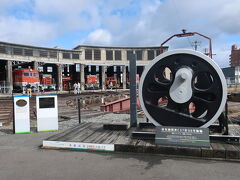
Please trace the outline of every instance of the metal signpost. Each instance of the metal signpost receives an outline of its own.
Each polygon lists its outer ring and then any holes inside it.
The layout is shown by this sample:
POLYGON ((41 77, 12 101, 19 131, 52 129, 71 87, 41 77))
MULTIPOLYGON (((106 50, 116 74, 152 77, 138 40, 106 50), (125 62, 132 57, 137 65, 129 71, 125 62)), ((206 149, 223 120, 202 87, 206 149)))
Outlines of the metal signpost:
POLYGON ((78 106, 77 106, 78 108, 78 112, 79 124, 81 123, 81 111, 80 107, 81 109, 80 99, 78 99, 78 106))
POLYGON ((129 62, 130 68, 130 113, 130 126, 132 127, 136 127, 137 125, 137 112, 136 95, 136 54, 132 54, 131 53, 129 62))

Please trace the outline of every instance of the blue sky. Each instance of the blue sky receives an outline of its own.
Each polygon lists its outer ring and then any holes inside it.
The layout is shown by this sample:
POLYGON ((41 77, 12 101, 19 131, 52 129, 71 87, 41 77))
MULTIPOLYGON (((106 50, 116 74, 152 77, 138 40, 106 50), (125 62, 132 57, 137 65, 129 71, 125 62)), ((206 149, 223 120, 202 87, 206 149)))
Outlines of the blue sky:
MULTIPOLYGON (((80 44, 116 46, 158 46, 166 39, 173 34, 181 32, 183 28, 189 31, 195 31, 206 35, 212 38, 213 46, 214 60, 222 67, 227 67, 232 44, 236 44, 240 47, 240 0, 161 0, 125 0, 121 1, 117 0, 10 0, 0 0, 0 41, 50 47, 59 46, 63 48, 71 49, 80 44)), ((192 43, 199 40, 198 50, 203 52, 208 46, 208 41, 197 36, 187 38, 174 39, 168 43, 170 49, 183 48, 188 48, 192 49, 192 43)))

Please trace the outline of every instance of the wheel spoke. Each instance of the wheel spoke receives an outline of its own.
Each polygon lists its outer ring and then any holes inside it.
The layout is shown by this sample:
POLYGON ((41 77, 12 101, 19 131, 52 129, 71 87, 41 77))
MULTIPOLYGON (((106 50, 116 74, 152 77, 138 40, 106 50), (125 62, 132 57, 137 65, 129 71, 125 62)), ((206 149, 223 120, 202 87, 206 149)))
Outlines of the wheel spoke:
POLYGON ((190 102, 186 102, 188 103, 180 104, 180 112, 182 112, 182 113, 190 115, 189 108, 190 102))
POLYGON ((204 114, 207 110, 206 106, 205 108, 201 103, 195 101, 194 103, 195 109, 195 110, 191 115, 197 118, 203 116, 201 115, 205 115, 204 114))
POLYGON ((171 109, 166 108, 162 108, 156 105, 150 104, 149 103, 150 108, 149 108, 151 112, 149 113, 154 114, 162 114, 162 116, 156 116, 156 119, 154 119, 162 125, 166 125, 173 126, 171 125, 178 126, 188 126, 197 127, 202 125, 205 121, 205 119, 202 119, 196 118, 187 114, 180 113, 175 111, 171 109))
POLYGON ((149 95, 152 96, 157 97, 161 97, 168 96, 168 91, 163 91, 165 90, 160 91, 156 91, 148 90, 149 95))
POLYGON ((149 92, 149 90, 146 96, 145 94, 145 102, 147 102, 147 104, 151 104, 151 105, 155 104, 153 105, 158 105, 159 103, 160 98, 168 97, 168 92, 166 91, 155 91, 149 92))
POLYGON ((147 87, 148 91, 154 92, 155 91, 159 92, 157 91, 168 91, 170 87, 170 84, 164 84, 156 81, 148 84, 148 89, 147 87))
POLYGON ((192 90, 196 93, 203 94, 216 94, 219 92, 217 91, 219 87, 211 87, 207 89, 201 89, 195 88, 192 90))
MULTIPOLYGON (((165 78, 164 71, 165 73, 165 68, 167 68, 170 66, 166 65, 167 66, 161 65, 163 66, 156 66, 152 68, 150 73, 149 73, 147 78, 146 76, 147 82, 148 83, 152 84, 153 83, 160 87, 170 88, 170 83, 171 85, 172 80, 167 78, 166 76, 165 78)), ((171 67, 170 70, 172 73, 171 67)))
POLYGON ((215 101, 217 98, 218 95, 219 97, 219 93, 215 91, 211 88, 210 90, 195 90, 193 96, 197 98, 199 98, 205 100, 209 102, 215 101))
POLYGON ((208 108, 215 102, 213 101, 209 101, 205 99, 200 97, 195 96, 191 99, 193 99, 193 102, 195 102, 199 103, 208 108))

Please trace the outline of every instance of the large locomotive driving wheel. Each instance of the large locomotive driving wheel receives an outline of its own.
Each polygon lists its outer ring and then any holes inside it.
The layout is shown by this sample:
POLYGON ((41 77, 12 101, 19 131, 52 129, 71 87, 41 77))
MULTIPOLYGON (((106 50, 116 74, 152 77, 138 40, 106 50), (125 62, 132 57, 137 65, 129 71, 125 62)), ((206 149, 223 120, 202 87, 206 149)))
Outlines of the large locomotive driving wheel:
POLYGON ((210 58, 202 53, 190 50, 175 50, 173 51, 169 51, 158 56, 153 60, 150 63, 145 69, 142 75, 139 90, 139 97, 141 106, 145 114, 150 121, 157 126, 161 125, 168 126, 204 127, 208 127, 219 117, 222 112, 226 102, 227 93, 226 80, 221 70, 215 62, 210 58))

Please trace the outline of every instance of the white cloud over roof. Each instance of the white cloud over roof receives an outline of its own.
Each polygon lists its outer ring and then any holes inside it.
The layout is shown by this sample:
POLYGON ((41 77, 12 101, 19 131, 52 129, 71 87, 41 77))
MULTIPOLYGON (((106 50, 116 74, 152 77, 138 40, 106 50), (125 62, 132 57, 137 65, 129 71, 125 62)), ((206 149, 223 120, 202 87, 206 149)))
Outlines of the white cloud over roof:
MULTIPOLYGON (((11 0, 10 4, 8 0, 0 0, 0 37, 1 41, 6 41, 38 45, 52 43, 64 36, 73 36, 79 33, 74 41, 72 48, 78 43, 83 43, 95 45, 134 46, 144 46, 159 45, 167 38, 175 33, 179 33, 181 29, 185 28, 190 31, 196 31, 211 37, 213 41, 213 52, 217 54, 214 58, 222 66, 227 66, 229 61, 228 56, 230 53, 231 44, 238 43, 240 39, 240 0, 166 0, 162 1, 156 0, 126 0, 122 1, 116 0, 49 0, 11 0)), ((191 43, 196 40, 201 42, 200 46, 198 47, 200 51, 208 47, 208 41, 199 37, 188 37, 190 38, 175 39, 169 42, 170 49, 179 48, 192 48, 191 43)), ((66 44, 55 44, 64 47, 66 44)), ((74 37, 70 41, 73 41, 74 37)))

